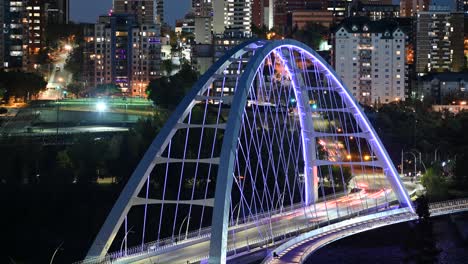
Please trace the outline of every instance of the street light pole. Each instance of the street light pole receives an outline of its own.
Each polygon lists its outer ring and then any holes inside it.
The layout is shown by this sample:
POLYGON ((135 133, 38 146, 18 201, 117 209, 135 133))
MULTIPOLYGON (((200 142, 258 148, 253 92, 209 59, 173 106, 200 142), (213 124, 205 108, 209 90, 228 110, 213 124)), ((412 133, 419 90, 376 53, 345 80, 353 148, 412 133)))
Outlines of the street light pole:
POLYGON ((57 115, 56 124, 57 122, 56 127, 56 142, 58 145, 59 131, 59 115, 60 107, 59 98, 57 95, 57 102, 56 100, 57 108, 57 115))
POLYGON ((438 160, 437 157, 438 152, 439 148, 439 147, 435 149, 434 156, 434 163, 438 160))
POLYGON ((52 264, 57 253, 63 244, 65 242, 62 242, 55 250, 53 254, 49 263, 50 264, 52 264))
POLYGON ((127 255, 127 239, 128 235, 131 231, 133 227, 133 225, 126 233, 123 239, 122 240, 120 249, 121 255, 122 253, 122 248, 125 241, 125 255, 127 255))
POLYGON ((179 229, 178 238, 179 242, 180 240, 180 238, 181 230, 184 224, 187 219, 187 218, 191 218, 187 215, 184 219, 179 229))
POLYGON ((422 154, 419 150, 415 149, 411 149, 411 151, 413 151, 417 153, 418 153, 420 165, 422 165, 423 169, 424 167, 424 172, 428 171, 427 170, 425 165, 423 161, 422 160, 422 154))
POLYGON ((401 175, 404 176, 404 151, 402 148, 401 155, 401 175))

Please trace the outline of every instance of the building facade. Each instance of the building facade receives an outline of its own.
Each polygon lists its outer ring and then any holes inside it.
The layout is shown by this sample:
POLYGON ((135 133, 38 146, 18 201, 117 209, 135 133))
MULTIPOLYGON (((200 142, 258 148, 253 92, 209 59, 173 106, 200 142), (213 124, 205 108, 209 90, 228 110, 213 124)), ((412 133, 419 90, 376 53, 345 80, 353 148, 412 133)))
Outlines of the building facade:
POLYGON ((215 0, 192 0, 192 12, 197 16, 207 17, 212 16, 213 11, 212 2, 215 0))
POLYGON ((0 69, 4 67, 3 66, 5 59, 4 52, 5 54, 5 37, 4 30, 6 26, 5 15, 5 0, 0 0, 0 69))
POLYGON ((208 44, 212 43, 211 24, 211 17, 207 17, 197 16, 194 19, 194 29, 195 43, 200 44, 208 44))
POLYGON ((249 36, 253 33, 251 31, 252 15, 252 0, 215 0, 212 2, 213 12, 213 30, 214 34, 219 35, 229 34, 234 35, 238 35, 249 36))
POLYGON ((423 12, 417 12, 413 32, 415 32, 415 52, 416 72, 421 75, 428 72, 459 71, 463 69, 464 65, 464 19, 463 12, 452 12, 445 10, 431 10, 423 12))
POLYGON ((314 10, 299 10, 297 11, 293 11, 291 15, 292 19, 292 24, 294 28, 301 29, 305 29, 306 25, 310 23, 319 24, 327 28, 332 27, 334 22, 333 15, 332 11, 314 10))
POLYGON ((446 73, 433 73, 422 77, 422 86, 423 90, 424 98, 429 98, 431 101, 431 103, 438 104, 451 104, 455 99, 455 101, 459 98, 466 98, 468 94, 468 74, 466 73, 444 72, 446 73))
POLYGON ((0 68, 11 69, 23 69, 26 67, 28 60, 28 37, 29 33, 28 28, 28 20, 26 11, 27 1, 25 0, 3 0, 2 4, 3 10, 1 17, 2 32, 0 32, 2 35, 0 43, 0 48, 2 51, 3 56, 1 63, 0 68))
POLYGON ((67 24, 69 21, 69 0, 27 0, 25 16, 27 18, 28 36, 27 36, 29 63, 37 63, 37 58, 45 47, 46 36, 45 36, 48 25, 59 24, 67 24))
POLYGON ((104 84, 116 84, 121 87, 122 91, 132 96, 144 97, 146 88, 150 80, 155 78, 160 75, 160 68, 161 62, 160 57, 161 47, 160 28, 159 24, 141 24, 137 22, 137 16, 128 14, 114 14, 111 16, 104 16, 100 17, 99 22, 95 26, 94 34, 95 51, 94 56, 95 73, 94 81, 95 85, 104 84))
POLYGON ((400 0, 400 16, 403 17, 413 17, 418 12, 427 11, 429 10, 430 0, 400 0))
POLYGON ((261 28, 264 26, 268 29, 270 29, 274 27, 274 20, 273 22, 274 12, 275 0, 252 0, 252 22, 256 27, 261 28))
POLYGON ((162 10, 164 9, 158 9, 158 4, 162 1, 156 0, 114 0, 113 5, 113 14, 131 14, 136 16, 137 20, 136 22, 140 24, 152 24, 158 22, 158 11, 162 10))
POLYGON ((343 81, 360 103, 372 106, 387 103, 394 101, 405 100, 407 71, 405 64, 405 47, 406 35, 394 20, 371 21, 369 18, 358 17, 345 19, 337 28, 333 37, 335 41, 334 54, 334 63, 336 71, 343 81))
POLYGON ((395 18, 400 17, 400 5, 384 4, 379 3, 377 4, 366 4, 359 2, 355 5, 354 5, 351 12, 353 16, 366 16, 375 21, 380 20, 386 18, 395 18))

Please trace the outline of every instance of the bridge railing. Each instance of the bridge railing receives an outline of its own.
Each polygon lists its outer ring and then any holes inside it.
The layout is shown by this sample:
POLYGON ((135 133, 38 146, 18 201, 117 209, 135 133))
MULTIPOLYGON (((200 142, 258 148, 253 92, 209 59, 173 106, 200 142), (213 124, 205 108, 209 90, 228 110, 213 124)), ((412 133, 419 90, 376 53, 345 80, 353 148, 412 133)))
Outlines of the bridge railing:
POLYGON ((452 200, 434 203, 430 204, 429 207, 430 212, 432 216, 435 216, 446 213, 448 211, 452 212, 463 211, 467 209, 468 209, 468 198, 464 198, 462 199, 452 200))
MULTIPOLYGON (((184 240, 179 240, 175 237, 169 237, 162 240, 150 242, 129 248, 125 251, 118 251, 109 253, 108 255, 112 259, 141 255, 142 254, 162 252, 169 248, 175 247, 179 245, 187 243, 191 241, 211 237, 211 227, 206 227, 201 229, 192 231, 186 234, 187 236, 183 235, 184 240)), ((237 229, 244 225, 250 224, 256 221, 274 216, 278 216, 303 208, 304 204, 301 202, 287 206, 281 207, 273 211, 267 212, 262 212, 254 215, 250 215, 247 217, 232 221, 236 225, 232 225, 231 228, 237 229)), ((345 193, 337 195, 329 195, 319 198, 318 201, 319 202, 346 195, 345 193)))
POLYGON ((460 205, 468 204, 468 198, 464 198, 460 199, 453 200, 438 202, 429 204, 429 209, 435 209, 440 208, 453 206, 460 205))
MULTIPOLYGON (((105 257, 98 257, 76 262, 73 264, 83 264, 110 263, 117 259, 122 259, 135 257, 146 254, 159 254, 174 248, 181 247, 196 240, 203 239, 209 239, 211 235, 211 226, 192 231, 182 236, 185 239, 181 240, 176 237, 170 237, 157 241, 148 242, 144 244, 113 252, 108 253, 105 257)), ((248 217, 233 221, 231 222, 237 225, 232 225, 229 229, 240 229, 245 228, 257 221, 279 216, 286 214, 298 209, 302 209, 306 210, 303 203, 302 202, 279 208, 273 211, 259 213, 255 215, 249 215, 248 217)), ((276 238, 281 237, 285 238, 292 233, 298 234, 306 229, 314 229, 319 227, 325 223, 329 223, 329 219, 313 224, 295 225, 295 230, 288 230, 283 233, 279 234, 268 235, 264 237, 249 241, 249 245, 243 248, 229 248, 228 253, 242 252, 244 248, 251 248, 265 245, 276 238)), ((345 193, 338 195, 329 195, 318 199, 318 202, 328 200, 346 195, 345 193)), ((347 212, 343 215, 348 216, 350 212, 347 212)))

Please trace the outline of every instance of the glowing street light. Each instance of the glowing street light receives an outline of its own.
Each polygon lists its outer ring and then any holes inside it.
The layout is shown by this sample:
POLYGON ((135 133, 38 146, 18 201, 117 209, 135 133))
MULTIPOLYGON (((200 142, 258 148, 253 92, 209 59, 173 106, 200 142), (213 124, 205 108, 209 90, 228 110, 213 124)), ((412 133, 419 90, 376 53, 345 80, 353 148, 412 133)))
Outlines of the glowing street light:
POLYGON ((104 112, 107 108, 107 107, 106 103, 102 102, 98 102, 96 105, 96 109, 100 112, 104 112))
POLYGON ((369 155, 365 155, 364 158, 365 161, 369 161, 370 160, 370 156, 369 155))
POLYGON ((349 160, 351 160, 352 156, 349 154, 345 157, 349 160))

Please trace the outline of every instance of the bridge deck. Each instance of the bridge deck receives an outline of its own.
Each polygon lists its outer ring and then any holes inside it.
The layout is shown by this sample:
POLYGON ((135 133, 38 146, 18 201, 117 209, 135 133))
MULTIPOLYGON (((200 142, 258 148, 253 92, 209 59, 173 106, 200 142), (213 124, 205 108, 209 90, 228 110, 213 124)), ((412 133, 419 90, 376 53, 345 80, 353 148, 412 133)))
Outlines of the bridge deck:
MULTIPOLYGON (((384 216, 369 220, 365 220, 365 217, 359 217, 363 219, 357 222, 326 231, 326 227, 314 234, 309 235, 307 239, 297 239, 297 241, 293 241, 294 239, 275 249, 274 252, 278 252, 278 256, 276 259, 271 255, 266 258, 263 263, 266 264, 299 263, 303 263, 307 257, 317 250, 326 245, 342 238, 366 231, 384 226, 400 223, 417 219, 417 215, 402 211, 402 212, 395 211, 395 214, 384 216)), ((430 204, 430 208, 431 216, 437 216, 465 211, 468 211, 468 199, 457 200, 430 204)))

